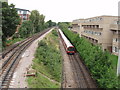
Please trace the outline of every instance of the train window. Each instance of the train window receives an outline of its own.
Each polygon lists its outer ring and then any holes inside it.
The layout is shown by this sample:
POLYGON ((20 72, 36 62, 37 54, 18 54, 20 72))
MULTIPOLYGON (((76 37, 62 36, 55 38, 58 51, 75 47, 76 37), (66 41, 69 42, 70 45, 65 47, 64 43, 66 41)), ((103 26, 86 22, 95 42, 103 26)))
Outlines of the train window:
POLYGON ((68 51, 75 51, 74 47, 70 47, 69 46, 68 51))

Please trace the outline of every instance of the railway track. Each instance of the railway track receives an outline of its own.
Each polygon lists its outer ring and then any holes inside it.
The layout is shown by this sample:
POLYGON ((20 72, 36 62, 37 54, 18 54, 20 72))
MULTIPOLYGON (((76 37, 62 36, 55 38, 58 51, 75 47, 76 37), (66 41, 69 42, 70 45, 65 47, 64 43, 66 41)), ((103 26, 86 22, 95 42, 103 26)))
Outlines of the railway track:
POLYGON ((0 81, 1 81, 0 84, 1 82, 0 88, 9 88, 9 85, 14 72, 14 71, 16 68, 20 60, 22 53, 30 46, 32 42, 44 34, 51 29, 48 30, 48 29, 38 34, 34 35, 34 36, 29 38, 25 41, 20 44, 15 48, 14 49, 14 50, 10 57, 3 63, 2 68, 2 72, 0 72, 0 77, 2 77, 0 81))
POLYGON ((30 37, 26 38, 26 39, 16 43, 17 44, 14 44, 6 48, 2 53, 2 55, 1 59, 4 59, 7 55, 11 53, 17 48, 18 48, 18 46, 25 42, 27 40, 31 38, 32 37, 30 37))
MULTIPOLYGON (((19 47, 18 46, 22 44, 28 40, 29 40, 34 37, 32 36, 29 37, 19 42, 17 42, 17 43, 12 45, 8 47, 3 51, 2 50, 2 55, 1 56, 3 57, 0 57, 0 60, 5 58, 7 55, 11 53, 11 54, 15 51, 17 51, 15 50, 19 47)), ((41 33, 38 33, 33 36, 36 36, 40 34, 41 33)))
POLYGON ((97 88, 97 86, 96 82, 95 82, 90 74, 89 70, 87 68, 84 63, 80 58, 79 54, 77 52, 73 55, 69 55, 66 53, 64 45, 61 38, 60 39, 60 45, 61 51, 63 55, 64 61, 63 59, 62 65, 63 63, 62 72, 62 79, 61 88, 64 90, 67 88, 89 88, 87 89, 92 88, 90 89, 94 88, 97 88))
MULTIPOLYGON (((63 81, 61 85, 63 90, 65 90, 65 88, 97 88, 96 82, 93 80, 89 72, 84 64, 80 59, 78 53, 73 54, 75 55, 67 55, 69 59, 70 62, 69 62, 71 66, 71 73, 69 73, 65 74, 65 71, 63 67, 63 81), (72 82, 68 82, 71 81, 68 79, 71 79, 67 77, 70 75, 73 74, 72 76, 73 76, 72 80, 73 78, 72 82)), ((63 66, 64 68, 64 63, 63 66)))
POLYGON ((72 67, 74 74, 75 78, 74 76, 77 86, 77 88, 97 88, 95 81, 92 79, 87 69, 86 68, 86 67, 80 59, 78 53, 73 54, 75 55, 69 55, 69 58, 72 65, 72 67))

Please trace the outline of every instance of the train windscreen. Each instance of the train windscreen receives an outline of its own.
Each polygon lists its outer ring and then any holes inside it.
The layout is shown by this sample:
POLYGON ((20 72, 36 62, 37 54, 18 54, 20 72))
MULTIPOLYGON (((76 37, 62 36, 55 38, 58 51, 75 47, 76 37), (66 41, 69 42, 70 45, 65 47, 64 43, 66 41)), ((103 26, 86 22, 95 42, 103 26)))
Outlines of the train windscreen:
POLYGON ((69 46, 68 51, 75 51, 75 48, 74 47, 70 47, 69 46))

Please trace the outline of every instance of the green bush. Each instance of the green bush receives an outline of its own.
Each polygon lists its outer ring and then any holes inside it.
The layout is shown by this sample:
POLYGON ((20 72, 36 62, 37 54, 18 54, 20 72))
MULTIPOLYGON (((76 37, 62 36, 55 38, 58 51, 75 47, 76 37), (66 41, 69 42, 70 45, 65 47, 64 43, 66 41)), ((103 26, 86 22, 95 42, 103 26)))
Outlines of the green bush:
POLYGON ((40 46, 43 45, 43 40, 41 43, 40 41, 41 44, 40 44, 39 43, 40 47, 38 49, 35 55, 36 58, 38 58, 38 62, 37 60, 38 63, 43 63, 44 66, 47 67, 48 72, 52 75, 55 80, 60 81, 60 75, 61 75, 59 70, 62 70, 60 69, 61 67, 60 68, 61 63, 61 59, 60 52, 59 52, 49 45, 44 44, 44 45, 45 46, 40 46))
POLYGON ((52 33, 54 36, 58 36, 58 35, 56 31, 57 30, 53 30, 52 33))
MULTIPOLYGON (((52 33, 51 33, 41 41, 38 43, 38 47, 35 54, 35 58, 34 61, 33 59, 34 63, 32 67, 38 72, 41 73, 50 78, 54 80, 55 80, 60 83, 61 81, 61 57, 60 50, 59 50, 54 46, 58 46, 59 44, 58 40, 58 36, 56 36, 56 34, 57 32, 53 30, 52 33), (57 37, 57 41, 56 39, 57 37)), ((56 83, 50 84, 46 82, 42 81, 44 80, 40 81, 41 80, 40 78, 42 77, 35 77, 38 79, 34 81, 31 81, 29 77, 28 81, 30 87, 31 86, 33 82, 41 82, 36 85, 34 85, 34 87, 38 87, 40 88, 42 87, 47 88, 45 87, 49 88, 52 88, 51 84, 52 86, 53 85, 56 83), (44 84, 50 85, 51 86, 45 86, 47 85, 42 86, 41 83, 42 82, 44 84)), ((58 88, 61 88, 59 87, 61 86, 57 85, 58 88)))
POLYGON ((26 38, 33 34, 34 34, 33 29, 33 25, 31 21, 25 21, 25 23, 24 21, 19 29, 19 34, 21 38, 26 38))
POLYGON ((46 44, 42 39, 38 44, 39 47, 44 46, 45 48, 46 44))

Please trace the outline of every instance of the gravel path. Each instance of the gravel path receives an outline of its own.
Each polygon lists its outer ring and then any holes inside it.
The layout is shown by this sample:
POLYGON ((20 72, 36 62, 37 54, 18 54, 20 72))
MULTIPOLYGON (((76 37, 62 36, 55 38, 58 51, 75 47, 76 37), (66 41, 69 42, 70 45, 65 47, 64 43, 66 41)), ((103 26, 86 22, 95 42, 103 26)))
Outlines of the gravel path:
POLYGON ((34 55, 38 45, 38 42, 44 38, 49 32, 51 32, 51 30, 45 34, 43 35, 32 43, 29 48, 24 52, 26 53, 23 53, 23 54, 20 61, 18 66, 15 71, 12 79, 10 84, 9 88, 23 88, 28 87, 27 84, 25 74, 27 70, 28 67, 29 69, 29 67, 32 63, 33 58, 34 60, 34 55))

